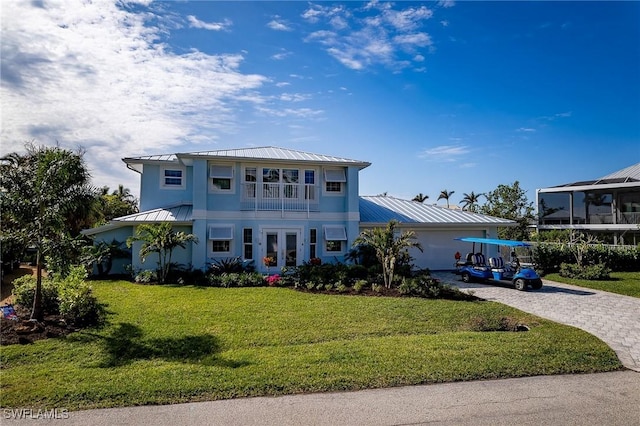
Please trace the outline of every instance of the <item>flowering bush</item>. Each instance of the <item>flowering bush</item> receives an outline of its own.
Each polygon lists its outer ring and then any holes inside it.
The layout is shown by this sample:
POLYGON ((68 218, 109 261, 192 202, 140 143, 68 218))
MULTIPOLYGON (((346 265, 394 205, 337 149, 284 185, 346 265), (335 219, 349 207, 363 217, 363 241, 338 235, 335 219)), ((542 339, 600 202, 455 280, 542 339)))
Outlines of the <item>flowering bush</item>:
POLYGON ((275 275, 271 275, 267 277, 266 276, 266 281, 269 286, 275 286, 279 283, 281 278, 280 275, 276 274, 275 275))
POLYGON ((276 266, 276 260, 274 257, 270 256, 265 256, 263 259, 263 261, 264 265, 268 267, 272 266, 276 266))
POLYGON ((320 258, 316 257, 309 259, 309 263, 312 265, 321 265, 322 262, 320 258))

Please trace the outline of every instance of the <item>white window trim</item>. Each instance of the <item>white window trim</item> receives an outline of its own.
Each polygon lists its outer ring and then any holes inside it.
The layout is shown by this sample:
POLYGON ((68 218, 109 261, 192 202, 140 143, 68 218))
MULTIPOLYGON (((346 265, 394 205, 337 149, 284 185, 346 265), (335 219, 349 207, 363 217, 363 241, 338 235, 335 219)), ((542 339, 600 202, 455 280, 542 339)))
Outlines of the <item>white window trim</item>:
POLYGON ((160 188, 164 189, 177 190, 184 190, 186 187, 186 168, 182 166, 161 166, 160 169, 160 188), (180 171, 182 175, 181 178, 181 185, 169 185, 165 184, 165 177, 166 179, 165 172, 168 171, 173 171, 171 170, 180 171))
POLYGON ((223 193, 230 194, 235 193, 235 169, 234 165, 224 164, 209 164, 208 175, 208 182, 209 192, 216 193, 223 193), (213 178, 226 179, 230 179, 230 189, 222 189, 213 184, 213 178))
POLYGON ((345 194, 346 182, 346 172, 344 168, 323 168, 323 175, 322 190, 324 195, 329 196, 342 196, 345 194), (327 182, 339 183, 340 187, 340 191, 327 191, 327 182))
POLYGON ((207 232, 207 245, 210 257, 229 256, 233 252, 234 234, 234 226, 230 224, 217 224, 213 225, 209 225, 207 232), (212 249, 211 241, 229 241, 229 252, 214 252, 212 249), (211 235, 214 233, 213 229, 223 231, 222 235, 215 236, 211 235))

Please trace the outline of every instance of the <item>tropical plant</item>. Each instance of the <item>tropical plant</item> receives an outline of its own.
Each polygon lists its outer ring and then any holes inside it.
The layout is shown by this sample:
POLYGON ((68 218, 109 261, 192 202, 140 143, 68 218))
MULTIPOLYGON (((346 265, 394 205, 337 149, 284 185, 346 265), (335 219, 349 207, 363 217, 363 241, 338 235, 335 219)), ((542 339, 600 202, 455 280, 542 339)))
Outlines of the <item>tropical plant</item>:
POLYGON ((502 227, 498 229, 498 236, 503 239, 526 240, 529 238, 529 226, 535 222, 533 203, 528 201, 525 192, 520 186, 517 180, 511 185, 499 185, 496 189, 485 194, 487 201, 480 209, 480 213, 511 220, 516 221, 517 227, 502 227))
POLYGON ((131 253, 122 247, 124 243, 114 239, 109 243, 102 241, 83 247, 82 260, 84 264, 90 267, 94 265, 96 266, 98 276, 103 276, 108 275, 112 267, 114 258, 128 258, 131 253))
POLYGON ((162 223, 145 224, 139 225, 134 236, 128 238, 126 243, 129 248, 137 241, 143 242, 139 252, 140 259, 143 263, 150 254, 155 253, 158 257, 158 280, 163 284, 171 268, 173 250, 179 247, 184 249, 189 242, 198 243, 198 239, 195 235, 186 233, 181 231, 174 231, 170 222, 160 222, 162 223))
POLYGON ((456 192, 454 191, 448 191, 445 189, 440 192, 440 193, 437 200, 444 199, 445 199, 447 204, 447 208, 449 208, 449 202, 450 196, 454 194, 456 192))
POLYGON ((472 212, 477 212, 479 207, 478 208, 478 203, 482 194, 475 194, 472 190, 472 192, 468 194, 463 192, 463 197, 462 201, 463 205, 463 209, 472 212))
POLYGON ((412 200, 412 201, 416 201, 422 203, 428 199, 430 197, 427 195, 425 195, 421 193, 418 193, 412 200))
POLYGON ((36 286, 31 316, 35 320, 43 320, 42 299, 42 274, 45 256, 53 251, 57 243, 71 235, 74 219, 83 208, 85 201, 95 196, 95 189, 90 186, 90 176, 84 162, 82 151, 74 152, 58 147, 37 146, 32 143, 26 143, 26 154, 12 153, 0 159, 0 207, 2 218, 2 237, 12 241, 20 241, 25 247, 30 246, 36 249, 36 286))
POLYGON ((390 288, 394 279, 395 269, 397 260, 412 247, 418 248, 421 251, 423 251, 421 244, 415 241, 415 233, 412 231, 403 232, 396 236, 396 228, 399 223, 397 220, 390 220, 385 228, 378 227, 365 230, 358 236, 354 242, 354 246, 365 245, 371 246, 375 251, 377 258, 382 265, 383 272, 383 276, 385 287, 390 288))

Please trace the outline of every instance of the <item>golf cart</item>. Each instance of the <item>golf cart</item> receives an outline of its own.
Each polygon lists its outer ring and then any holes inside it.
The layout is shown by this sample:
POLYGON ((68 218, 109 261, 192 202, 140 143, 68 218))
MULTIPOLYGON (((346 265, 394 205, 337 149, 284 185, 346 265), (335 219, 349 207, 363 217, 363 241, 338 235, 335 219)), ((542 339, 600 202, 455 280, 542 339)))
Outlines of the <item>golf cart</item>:
POLYGON ((494 282, 513 284, 517 290, 524 291, 529 286, 535 290, 542 288, 542 280, 534 269, 522 266, 515 252, 515 247, 531 247, 528 243, 520 241, 471 237, 463 237, 455 240, 473 243, 471 252, 463 259, 456 253, 456 274, 461 275, 463 282, 470 282, 475 281, 489 283, 494 282), (510 261, 506 263, 500 255, 499 247, 507 247, 511 249, 510 261), (494 257, 490 257, 487 262, 483 249, 486 245, 488 251, 489 246, 498 246, 498 250, 492 250, 497 253, 494 257), (476 252, 476 244, 480 244, 480 249, 476 252))

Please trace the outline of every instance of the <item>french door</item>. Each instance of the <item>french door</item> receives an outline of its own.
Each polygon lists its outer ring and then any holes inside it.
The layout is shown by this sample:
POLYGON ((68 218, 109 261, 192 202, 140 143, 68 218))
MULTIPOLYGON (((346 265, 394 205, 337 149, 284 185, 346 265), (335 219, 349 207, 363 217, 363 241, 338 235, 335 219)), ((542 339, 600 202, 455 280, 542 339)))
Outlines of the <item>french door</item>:
POLYGON ((301 254, 301 231, 298 229, 263 229, 262 234, 262 251, 263 259, 267 259, 271 260, 269 267, 274 267, 279 268, 285 266, 296 266, 300 264, 301 254))

